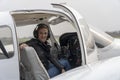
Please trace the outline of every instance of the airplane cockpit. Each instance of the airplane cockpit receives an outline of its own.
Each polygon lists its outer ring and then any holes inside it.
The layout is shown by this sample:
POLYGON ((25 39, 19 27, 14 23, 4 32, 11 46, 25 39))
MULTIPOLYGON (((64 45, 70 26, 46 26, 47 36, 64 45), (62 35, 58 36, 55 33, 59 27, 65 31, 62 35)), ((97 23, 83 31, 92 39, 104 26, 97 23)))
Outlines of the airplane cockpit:
MULTIPOLYGON (((60 59, 62 58, 67 59, 72 67, 73 68, 80 66, 81 66, 82 62, 81 54, 80 43, 78 38, 77 31, 73 24, 70 22, 72 22, 69 17, 65 17, 65 14, 57 13, 59 12, 41 11, 35 11, 29 10, 31 11, 16 11, 12 12, 14 20, 16 21, 16 28, 18 40, 19 44, 26 41, 32 39, 30 38, 34 38, 33 35, 33 31, 37 24, 42 23, 44 23, 48 25, 49 26, 50 34, 50 39, 47 41, 50 43, 51 47, 51 52, 50 52, 56 59, 60 59)), ((21 57, 23 64, 27 66, 24 58, 22 57, 26 56, 28 52, 29 55, 32 51, 26 51, 29 49, 20 51, 20 55, 23 56, 21 57), (23 55, 23 53, 26 54, 26 55, 23 55)), ((25 72, 23 71, 21 74, 22 74, 25 72)), ((30 59, 28 58, 27 58, 28 60, 30 59)))

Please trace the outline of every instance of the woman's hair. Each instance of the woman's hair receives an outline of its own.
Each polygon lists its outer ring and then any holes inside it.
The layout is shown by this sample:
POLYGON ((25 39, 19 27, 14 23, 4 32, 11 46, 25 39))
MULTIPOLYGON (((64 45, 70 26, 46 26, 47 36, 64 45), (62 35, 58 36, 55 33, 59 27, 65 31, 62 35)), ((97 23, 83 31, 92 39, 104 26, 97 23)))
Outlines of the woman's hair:
POLYGON ((36 38, 38 38, 38 31, 43 28, 47 29, 48 31, 48 35, 47 39, 51 38, 50 37, 50 34, 48 25, 44 24, 45 23, 41 23, 37 25, 33 32, 33 36, 36 38))

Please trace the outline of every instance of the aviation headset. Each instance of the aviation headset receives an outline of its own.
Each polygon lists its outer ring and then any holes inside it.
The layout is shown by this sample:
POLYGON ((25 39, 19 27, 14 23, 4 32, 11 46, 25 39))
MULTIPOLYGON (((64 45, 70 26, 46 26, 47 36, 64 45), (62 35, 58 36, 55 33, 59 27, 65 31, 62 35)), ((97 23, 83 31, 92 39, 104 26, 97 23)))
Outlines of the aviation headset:
POLYGON ((37 39, 38 37, 38 33, 39 29, 46 28, 48 29, 48 35, 47 39, 51 38, 50 37, 50 34, 48 25, 44 24, 45 23, 41 23, 37 25, 33 32, 33 36, 37 39))

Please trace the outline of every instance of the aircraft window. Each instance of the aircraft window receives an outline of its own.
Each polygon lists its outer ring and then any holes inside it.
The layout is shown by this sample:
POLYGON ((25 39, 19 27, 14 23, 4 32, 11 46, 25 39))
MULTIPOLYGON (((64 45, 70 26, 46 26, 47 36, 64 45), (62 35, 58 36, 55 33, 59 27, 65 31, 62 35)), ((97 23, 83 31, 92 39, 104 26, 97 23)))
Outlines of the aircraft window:
POLYGON ((3 26, 1 27, 0 25, 0 59, 4 59, 12 57, 14 54, 13 46, 13 42, 11 30, 8 26, 3 26))
POLYGON ((32 38, 33 38, 33 34, 34 28, 35 28, 37 24, 33 24, 35 25, 28 25, 24 26, 16 27, 17 32, 17 36, 20 44, 21 43, 29 40, 32 38), (27 31, 27 32, 26 33, 26 31, 27 31))

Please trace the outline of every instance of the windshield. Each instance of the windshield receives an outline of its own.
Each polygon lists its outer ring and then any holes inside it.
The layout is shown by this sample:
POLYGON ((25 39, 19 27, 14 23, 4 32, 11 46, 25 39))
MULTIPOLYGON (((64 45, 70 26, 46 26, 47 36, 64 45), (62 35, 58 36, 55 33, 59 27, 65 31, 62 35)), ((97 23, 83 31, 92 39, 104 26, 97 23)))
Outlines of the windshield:
POLYGON ((90 25, 90 29, 94 36, 95 40, 95 42, 98 48, 103 48, 107 46, 113 42, 114 38, 109 35, 108 34, 104 32, 99 29, 99 30, 91 26, 90 25))

